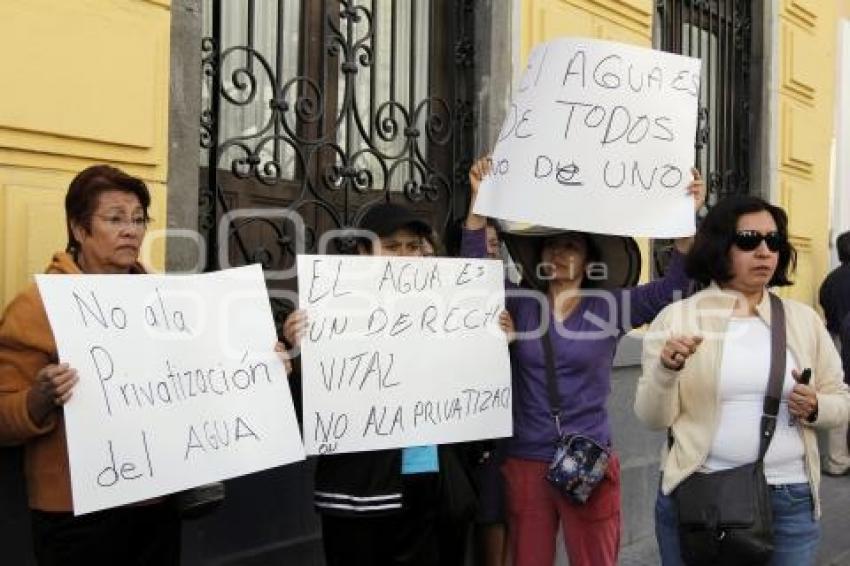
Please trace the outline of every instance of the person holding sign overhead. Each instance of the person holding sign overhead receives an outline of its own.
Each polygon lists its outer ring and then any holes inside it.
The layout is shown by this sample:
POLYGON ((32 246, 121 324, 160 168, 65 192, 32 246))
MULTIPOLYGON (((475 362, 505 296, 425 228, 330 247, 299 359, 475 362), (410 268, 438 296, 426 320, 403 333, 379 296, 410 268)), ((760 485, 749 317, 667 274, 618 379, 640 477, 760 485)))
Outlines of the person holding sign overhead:
MULTIPOLYGON (((666 275, 659 280, 635 288, 640 264, 636 246, 632 239, 542 228, 522 228, 503 222, 503 238, 513 258, 522 266, 524 283, 538 291, 507 292, 506 306, 516 326, 517 338, 511 349, 514 399, 514 434, 507 444, 507 458, 502 467, 506 482, 509 538, 515 565, 552 565, 555 554, 555 541, 560 522, 571 566, 616 565, 620 540, 620 495, 619 462, 612 448, 606 402, 611 389, 611 366, 619 339, 629 330, 651 321, 662 308, 688 292, 691 282, 684 273, 683 256, 691 246, 692 238, 678 238, 666 275), (555 470, 567 459, 593 461, 593 467, 569 484, 576 489, 553 489, 559 478, 546 475, 557 454, 555 470)), ((485 257, 485 218, 472 212, 482 179, 491 171, 490 159, 478 159, 470 171, 471 201, 463 236, 461 254, 470 257, 485 257)), ((704 186, 697 170, 692 171, 694 178, 686 192, 693 197, 695 211, 701 208, 705 199, 704 186)))
MULTIPOLYGON (((331 566, 414 565, 463 564, 462 548, 458 547, 456 534, 446 532, 454 525, 460 530, 468 527, 473 509, 456 501, 447 502, 445 495, 447 489, 457 496, 462 487, 453 482, 460 465, 448 446, 429 446, 320 455, 316 470, 314 503, 321 516, 323 541, 326 563, 331 566)), ((424 243, 432 234, 431 227, 406 207, 386 201, 370 207, 359 221, 358 228, 373 237, 357 239, 357 252, 362 255, 420 257, 425 255, 424 243)), ((298 309, 288 317, 284 326, 284 335, 290 346, 299 347, 308 326, 306 311, 298 309)), ((511 325, 507 312, 500 316, 500 327, 508 333, 511 325)), ((460 498, 468 502, 474 501, 474 493, 464 492, 460 498)))

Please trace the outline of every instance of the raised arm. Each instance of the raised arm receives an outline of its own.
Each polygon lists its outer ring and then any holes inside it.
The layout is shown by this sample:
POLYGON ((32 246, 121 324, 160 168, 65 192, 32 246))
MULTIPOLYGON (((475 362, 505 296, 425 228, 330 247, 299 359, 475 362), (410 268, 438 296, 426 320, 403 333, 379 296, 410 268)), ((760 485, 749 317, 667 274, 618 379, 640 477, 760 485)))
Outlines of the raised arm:
POLYGON ((488 155, 475 161, 469 171, 470 189, 470 199, 468 212, 463 229, 460 251, 460 257, 477 258, 487 257, 486 238, 486 217, 475 214, 473 210, 481 182, 490 172, 491 160, 488 155))
POLYGON ((484 230, 486 223, 486 218, 474 213, 473 210, 480 186, 484 178, 490 173, 491 167, 491 158, 488 156, 484 156, 475 161, 469 171, 469 177, 471 189, 470 194, 470 200, 468 212, 464 227, 468 230, 484 230))
MULTIPOLYGON (((665 306, 688 295, 692 290, 691 282, 685 273, 684 256, 689 252, 693 242, 693 236, 676 239, 670 263, 664 277, 652 282, 623 291, 619 296, 620 329, 624 332, 651 322, 665 306)), ((693 179, 687 189, 687 193, 693 197, 695 214, 705 205, 705 186, 700 173, 697 169, 692 168, 693 179)))
POLYGON ((686 297, 691 293, 692 283, 685 273, 684 258, 680 252, 674 249, 668 268, 664 276, 654 281, 634 287, 621 290, 618 296, 620 318, 619 325, 621 331, 626 332, 651 322, 663 308, 675 301, 686 297))
MULTIPOLYGON (((692 196, 694 200, 694 213, 697 214, 704 207, 706 196, 706 188, 700 172, 698 169, 691 167, 691 173, 693 177, 686 190, 688 195, 692 196)), ((674 240, 674 248, 683 255, 688 253, 693 243, 694 236, 688 236, 680 238, 674 240)))

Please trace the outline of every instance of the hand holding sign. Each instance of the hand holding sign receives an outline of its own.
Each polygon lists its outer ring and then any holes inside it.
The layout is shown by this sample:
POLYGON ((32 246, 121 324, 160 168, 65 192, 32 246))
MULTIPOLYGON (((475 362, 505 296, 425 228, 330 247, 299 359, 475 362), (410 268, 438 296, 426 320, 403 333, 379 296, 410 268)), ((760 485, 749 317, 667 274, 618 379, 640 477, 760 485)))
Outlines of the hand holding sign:
POLYGON ((505 333, 508 343, 510 344, 514 342, 516 338, 516 333, 513 319, 508 311, 504 309, 499 317, 499 325, 501 330, 505 333))
POLYGON ((291 375, 293 369, 292 365, 291 360, 287 351, 284 344, 280 342, 275 342, 274 350, 281 362, 284 366, 285 370, 287 376, 291 375))
MULTIPOLYGON (((694 213, 697 215, 704 205, 706 196, 706 189, 700 173, 698 169, 692 167, 691 172, 693 179, 689 184, 687 188, 687 194, 694 199, 694 213)), ((681 254, 687 254, 692 246, 694 240, 693 236, 686 236, 674 239, 674 246, 681 254)))
POLYGON ((471 188, 471 195, 473 204, 481 183, 486 176, 490 174, 492 166, 492 158, 488 155, 477 159, 470 169, 469 176, 471 188))
POLYGON ((294 348, 300 347, 301 340, 306 331, 308 322, 306 310, 301 309, 297 309, 288 316, 285 321, 283 330, 285 339, 290 346, 294 348))
POLYGON ((470 230, 475 230, 484 228, 486 222, 485 218, 474 213, 474 209, 479 189, 481 184, 486 177, 490 174, 492 166, 492 158, 488 155, 475 160, 469 172, 470 188, 470 202, 465 227, 470 230))
POLYGON ((694 212, 697 213, 701 210, 705 203, 706 195, 706 188, 700 172, 696 167, 691 167, 691 174, 694 178, 689 184, 686 193, 694 199, 694 212))
POLYGON ((33 421, 41 425, 50 412, 63 405, 71 398, 73 387, 78 383, 79 378, 76 370, 70 367, 67 363, 47 365, 38 372, 35 383, 28 392, 27 403, 29 414, 33 421))

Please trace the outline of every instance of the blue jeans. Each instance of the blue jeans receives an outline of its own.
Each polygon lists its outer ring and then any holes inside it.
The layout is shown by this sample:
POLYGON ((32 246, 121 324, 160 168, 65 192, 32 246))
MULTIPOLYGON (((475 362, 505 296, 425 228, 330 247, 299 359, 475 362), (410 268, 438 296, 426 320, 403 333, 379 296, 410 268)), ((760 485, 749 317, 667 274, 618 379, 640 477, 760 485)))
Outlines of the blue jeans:
MULTIPOLYGON (((815 564, 820 533, 820 523, 813 519, 813 499, 808 483, 771 486, 771 498, 773 514, 774 538, 775 547, 771 566, 805 566, 815 564)), ((683 566, 680 551, 676 502, 672 497, 663 495, 659 490, 655 508, 656 537, 663 566, 683 566)))

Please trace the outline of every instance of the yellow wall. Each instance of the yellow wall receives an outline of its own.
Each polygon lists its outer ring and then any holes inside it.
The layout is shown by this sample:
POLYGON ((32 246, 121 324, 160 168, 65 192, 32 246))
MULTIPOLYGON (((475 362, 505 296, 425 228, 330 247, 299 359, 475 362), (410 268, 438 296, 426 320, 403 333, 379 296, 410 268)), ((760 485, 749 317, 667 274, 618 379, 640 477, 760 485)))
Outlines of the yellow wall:
POLYGON ((785 291, 787 295, 812 305, 817 304, 817 290, 828 269, 828 232, 830 224, 829 186, 831 145, 834 128, 835 55, 837 32, 836 2, 818 0, 782 0, 777 2, 778 18, 775 23, 776 51, 778 74, 771 89, 775 93, 776 139, 774 139, 775 187, 772 187, 778 203, 788 211, 791 237, 799 252, 799 260, 795 286, 785 291))
MULTIPOLYGON (((4 78, 0 106, 0 305, 7 303, 30 279, 31 273, 43 271, 53 250, 63 249, 66 241, 63 201, 68 183, 75 173, 93 163, 110 163, 146 180, 153 194, 154 228, 165 225, 168 124, 170 0, 3 0, 0 4, 0 74, 4 78)), ((154 255, 154 268, 161 268, 164 262, 164 243, 162 239, 154 255)))
POLYGON ((521 19, 521 60, 525 62, 531 50, 537 43, 564 36, 581 36, 612 40, 644 46, 651 47, 652 0, 523 0, 521 19))
MULTIPOLYGON (((652 38, 652 16, 653 2, 649 0, 522 0, 520 51, 521 60, 524 65, 533 47, 538 43, 563 36, 579 36, 618 41, 651 48, 652 38)), ((650 272, 650 257, 648 241, 642 238, 639 242, 642 258, 641 279, 646 280, 650 272)))

